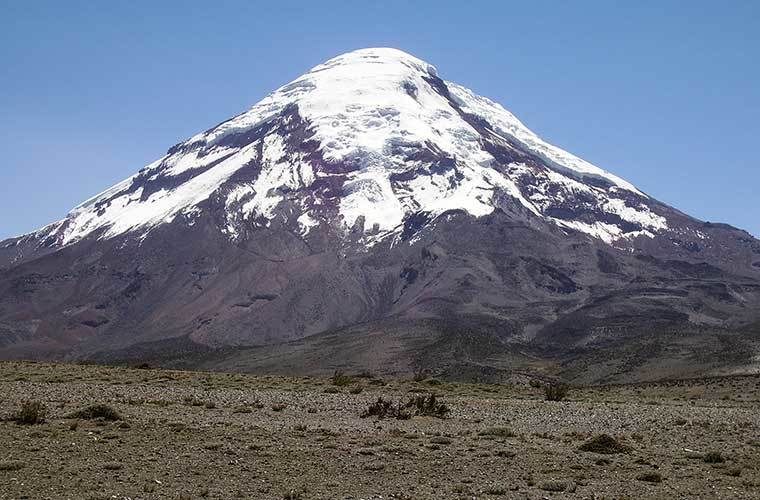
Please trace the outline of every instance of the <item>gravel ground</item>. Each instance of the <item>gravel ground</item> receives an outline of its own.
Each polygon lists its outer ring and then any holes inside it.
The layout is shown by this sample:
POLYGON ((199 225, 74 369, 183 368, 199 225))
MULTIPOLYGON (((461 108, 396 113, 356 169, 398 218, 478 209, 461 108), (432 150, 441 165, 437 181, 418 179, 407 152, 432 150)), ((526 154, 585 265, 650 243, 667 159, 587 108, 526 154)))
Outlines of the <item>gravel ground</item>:
POLYGON ((742 377, 670 383, 572 389, 566 401, 547 402, 541 388, 381 380, 355 376, 342 388, 325 379, 292 378, 27 363, 0 363, 0 499, 202 498, 309 499, 634 498, 760 498, 760 377, 742 377), (445 419, 418 415, 406 420, 359 417, 378 396, 404 403, 416 393, 435 393, 451 408, 445 419), (45 423, 23 426, 11 420, 25 401, 41 401, 47 408, 45 423), (604 454, 580 451, 582 445, 600 434, 611 435, 627 452, 604 454), (72 414, 93 404, 107 404, 120 414, 121 420, 88 419, 72 414))

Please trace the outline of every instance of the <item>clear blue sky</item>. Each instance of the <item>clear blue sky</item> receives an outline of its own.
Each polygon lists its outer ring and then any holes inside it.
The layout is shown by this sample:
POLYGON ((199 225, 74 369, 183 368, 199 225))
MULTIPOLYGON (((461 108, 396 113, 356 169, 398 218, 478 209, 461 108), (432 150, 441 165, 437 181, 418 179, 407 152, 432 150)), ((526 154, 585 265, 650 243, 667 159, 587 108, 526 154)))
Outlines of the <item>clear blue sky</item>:
POLYGON ((168 2, 0 1, 0 238, 23 233, 63 217, 69 209, 162 156, 168 147, 245 109, 273 90, 331 56, 362 47, 391 46, 405 50, 437 66, 441 74, 501 103, 542 137, 630 181, 657 198, 704 220, 728 222, 760 236, 760 1, 513 2, 408 2, 320 1, 298 2, 168 2))

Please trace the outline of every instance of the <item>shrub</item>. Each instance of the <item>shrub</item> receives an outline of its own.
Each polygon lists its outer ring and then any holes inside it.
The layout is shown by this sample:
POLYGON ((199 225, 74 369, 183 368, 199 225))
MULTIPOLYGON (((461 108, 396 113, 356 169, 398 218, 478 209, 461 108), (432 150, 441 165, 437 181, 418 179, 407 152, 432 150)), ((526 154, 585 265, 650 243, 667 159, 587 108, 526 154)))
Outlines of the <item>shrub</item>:
POLYGON ((36 401, 27 401, 22 404, 19 410, 13 419, 17 424, 29 425, 40 424, 44 422, 47 414, 47 408, 42 402, 36 401))
POLYGON ((704 454, 703 461, 706 463, 721 463, 725 462, 725 459, 719 451, 712 451, 704 454))
POLYGON ((636 478, 637 480, 642 481, 649 482, 658 483, 662 482, 662 477, 660 473, 654 472, 647 472, 639 474, 636 478))
POLYGON ((14 460, 12 461, 0 461, 0 471, 18 471, 25 467, 25 463, 21 461, 14 460))
POLYGON ((516 435, 511 429, 504 427, 492 427, 481 430, 478 434, 480 436, 489 436, 506 438, 515 437, 516 435))
POLYGON ((567 483, 560 481, 546 481, 540 485, 540 488, 545 491, 554 492, 564 492, 567 488, 567 483))
POLYGON ((729 468, 726 472, 727 475, 734 477, 738 477, 741 475, 742 469, 738 467, 729 468))
POLYGON ((411 414, 398 404, 396 404, 392 401, 383 399, 382 397, 379 397, 376 402, 372 403, 365 411, 361 413, 360 417, 365 418, 373 416, 381 419, 386 418, 395 418, 401 420, 403 420, 411 418, 411 414))
POLYGON ((115 421, 122 420, 121 415, 111 406, 104 404, 96 404, 77 411, 69 415, 68 418, 74 418, 90 420, 101 419, 111 421, 115 421))
POLYGON ((351 376, 345 374, 345 372, 341 370, 336 370, 331 378, 332 384, 336 386, 341 387, 349 385, 353 380, 351 376))
POLYGON ((569 392, 569 386, 566 384, 557 382, 553 383, 545 384, 544 388, 545 400, 550 401, 561 401, 565 399, 569 392))
POLYGON ((501 486, 490 486, 486 488, 485 487, 484 492, 485 494, 495 496, 503 496, 507 494, 507 489, 501 486))
POLYGON ((432 416, 438 418, 444 418, 451 411, 445 402, 438 400, 434 394, 430 394, 426 395, 418 395, 412 398, 404 407, 414 410, 415 415, 424 416, 432 416))
POLYGON ((582 451, 603 454, 607 454, 626 453, 631 450, 629 446, 624 445, 612 437, 606 434, 601 434, 587 441, 578 448, 582 451))
POLYGON ((447 445, 452 443, 452 440, 446 437, 440 436, 435 436, 430 439, 430 443, 434 444, 438 444, 447 445))

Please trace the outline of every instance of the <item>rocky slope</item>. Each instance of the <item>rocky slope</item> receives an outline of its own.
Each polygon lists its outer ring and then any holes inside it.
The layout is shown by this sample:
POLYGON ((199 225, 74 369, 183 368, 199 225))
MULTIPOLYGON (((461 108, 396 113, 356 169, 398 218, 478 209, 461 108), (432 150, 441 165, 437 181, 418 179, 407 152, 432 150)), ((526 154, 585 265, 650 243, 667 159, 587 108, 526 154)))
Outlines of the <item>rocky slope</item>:
POLYGON ((333 58, 266 97, 248 111, 170 148, 164 157, 71 211, 66 218, 28 235, 0 243, 0 357, 119 360, 153 359, 162 363, 274 370, 273 362, 310 371, 324 370, 340 360, 348 365, 384 359, 388 371, 404 372, 421 365, 455 377, 498 377, 524 367, 590 380, 757 368, 760 292, 760 241, 731 226, 701 222, 647 196, 626 181, 541 140, 505 109, 457 84, 443 80, 433 66, 395 49, 364 49, 333 58), (312 355, 303 360, 304 344, 312 355))

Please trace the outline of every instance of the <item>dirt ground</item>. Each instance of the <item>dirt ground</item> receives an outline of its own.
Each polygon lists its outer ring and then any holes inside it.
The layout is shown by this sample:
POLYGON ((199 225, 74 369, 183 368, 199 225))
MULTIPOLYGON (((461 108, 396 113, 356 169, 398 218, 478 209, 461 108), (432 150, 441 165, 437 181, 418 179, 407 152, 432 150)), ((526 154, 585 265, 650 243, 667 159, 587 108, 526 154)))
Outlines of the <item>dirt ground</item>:
POLYGON ((656 384, 573 388, 564 402, 546 402, 541 387, 496 385, 453 384, 430 379, 421 382, 377 379, 370 375, 345 377, 336 386, 331 379, 268 377, 233 374, 8 362, 0 365, 0 499, 193 499, 198 498, 313 499, 682 498, 760 498, 760 375, 656 384), (442 418, 415 415, 405 420, 359 416, 379 397, 403 403, 417 394, 435 393, 451 410, 442 418), (24 402, 40 401, 46 408, 45 422, 25 425, 14 420, 24 402), (580 449, 599 434, 612 436, 616 453, 606 454, 580 449), (75 412, 100 403, 118 412, 115 421, 75 412))

